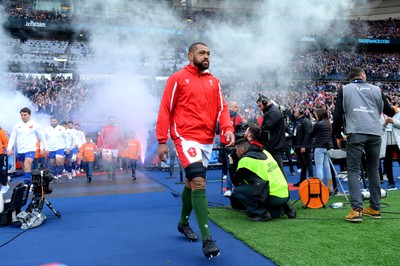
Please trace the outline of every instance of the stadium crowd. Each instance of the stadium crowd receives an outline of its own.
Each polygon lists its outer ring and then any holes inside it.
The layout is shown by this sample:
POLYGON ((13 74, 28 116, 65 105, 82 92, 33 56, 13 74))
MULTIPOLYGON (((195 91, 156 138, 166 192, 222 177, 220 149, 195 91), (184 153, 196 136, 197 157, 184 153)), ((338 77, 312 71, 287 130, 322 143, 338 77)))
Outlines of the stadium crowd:
MULTIPOLYGON (((326 106, 333 110, 333 105, 336 95, 337 90, 347 83, 347 80, 323 81, 319 81, 308 79, 293 81, 287 85, 277 85, 273 82, 264 81, 262 82, 238 80, 221 79, 223 90, 228 101, 234 101, 239 103, 239 114, 246 120, 251 118, 254 119, 261 114, 257 107, 256 100, 260 93, 266 95, 280 105, 282 109, 291 114, 295 108, 300 106, 312 109, 314 108, 326 106)), ((48 79, 43 76, 39 77, 10 74, 9 76, 10 82, 14 82, 16 90, 19 91, 29 99, 37 112, 55 116, 60 120, 68 121, 72 112, 81 112, 86 103, 90 101, 96 91, 95 86, 90 81, 67 78, 61 75, 48 79)), ((400 102, 399 83, 394 81, 375 81, 374 84, 380 86, 384 92, 390 96, 394 104, 400 102)), ((160 98, 164 87, 164 81, 156 80, 152 81, 148 81, 148 85, 152 90, 156 98, 160 98)))
POLYGON ((15 75, 9 75, 9 81, 15 85, 17 90, 27 97, 32 103, 36 111, 35 112, 48 114, 56 117, 61 121, 69 121, 71 111, 80 111, 83 106, 94 94, 94 86, 87 83, 62 76, 63 75, 55 77, 50 80, 43 76, 40 78, 32 76, 27 76, 20 74, 15 75))
MULTIPOLYGON (((6 12, 10 18, 16 18, 29 20, 58 22, 62 23, 74 21, 75 22, 89 22, 100 21, 118 25, 129 25, 134 21, 135 23, 140 22, 146 12, 142 12, 143 10, 130 9, 129 11, 125 10, 118 10, 118 17, 101 14, 97 14, 102 10, 91 9, 85 14, 74 14, 68 9, 64 10, 35 10, 30 1, 21 1, 1 0, 0 2, 4 7, 6 12)), ((333 23, 322 33, 307 32, 301 33, 311 36, 324 36, 328 33, 337 37, 349 37, 353 36, 367 38, 400 38, 400 20, 397 18, 391 18, 387 20, 353 20, 347 21, 343 28, 343 21, 339 20, 333 23)), ((182 22, 182 26, 192 28, 202 28, 211 21, 214 25, 222 23, 236 25, 247 25, 252 28, 257 25, 262 13, 255 11, 253 12, 244 10, 202 9, 200 10, 193 10, 192 14, 188 15, 186 11, 181 12, 182 22)), ((160 26, 178 26, 175 22, 167 21, 161 17, 158 22, 160 26)), ((149 21, 142 20, 146 23, 149 21)))

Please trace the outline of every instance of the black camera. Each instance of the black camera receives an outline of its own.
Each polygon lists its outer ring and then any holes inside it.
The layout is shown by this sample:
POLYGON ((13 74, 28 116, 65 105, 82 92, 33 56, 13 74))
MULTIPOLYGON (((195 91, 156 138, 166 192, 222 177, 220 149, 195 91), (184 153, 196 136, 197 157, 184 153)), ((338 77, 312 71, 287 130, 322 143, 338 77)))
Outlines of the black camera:
POLYGON ((236 148, 235 147, 225 146, 224 148, 227 153, 229 154, 236 153, 236 148))
POLYGON ((53 191, 49 188, 49 184, 54 178, 54 177, 52 173, 49 169, 46 169, 41 166, 39 169, 33 169, 31 172, 32 177, 31 178, 32 183, 33 187, 33 191, 35 195, 40 194, 42 194, 42 189, 41 189, 43 186, 43 193, 46 194, 51 194, 52 192, 53 191))
POLYGON ((240 123, 238 124, 234 127, 235 131, 235 140, 238 140, 244 138, 244 136, 245 132, 248 127, 248 124, 246 123, 240 123))

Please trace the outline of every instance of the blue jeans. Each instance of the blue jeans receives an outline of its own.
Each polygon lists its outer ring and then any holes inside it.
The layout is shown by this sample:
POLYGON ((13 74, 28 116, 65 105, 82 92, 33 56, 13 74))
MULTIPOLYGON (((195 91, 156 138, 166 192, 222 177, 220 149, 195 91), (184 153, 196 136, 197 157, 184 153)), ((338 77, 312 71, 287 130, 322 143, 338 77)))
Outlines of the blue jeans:
POLYGON ((351 134, 347 139, 346 152, 347 150, 347 160, 348 182, 350 194, 350 202, 353 210, 359 208, 363 209, 363 203, 360 185, 360 174, 362 169, 361 164, 361 158, 364 152, 366 156, 367 173, 369 185, 370 197, 370 207, 375 210, 380 210, 380 196, 381 198, 380 183, 379 170, 381 137, 379 136, 364 134, 351 134))
POLYGON ((93 162, 84 162, 86 175, 88 177, 92 177, 92 174, 93 162))
POLYGON ((128 159, 130 160, 130 164, 132 173, 132 175, 135 175, 136 174, 135 170, 136 171, 137 160, 133 159, 128 159))
POLYGON ((315 148, 314 151, 314 161, 315 161, 317 177, 322 180, 324 179, 324 174, 323 170, 325 169, 327 179, 331 179, 332 178, 330 166, 328 158, 327 148, 315 148))

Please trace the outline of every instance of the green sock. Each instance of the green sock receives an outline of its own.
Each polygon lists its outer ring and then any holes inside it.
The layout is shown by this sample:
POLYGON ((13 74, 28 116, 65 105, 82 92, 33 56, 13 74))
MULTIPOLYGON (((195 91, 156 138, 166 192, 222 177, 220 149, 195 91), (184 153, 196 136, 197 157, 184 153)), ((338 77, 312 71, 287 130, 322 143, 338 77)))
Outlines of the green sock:
POLYGON ((179 224, 182 225, 188 222, 191 212, 193 208, 192 205, 192 201, 191 196, 192 190, 184 186, 184 188, 182 194, 182 203, 181 216, 179 224))
POLYGON ((204 239, 210 235, 208 220, 208 204, 206 196, 206 191, 203 189, 199 190, 193 190, 191 194, 193 208, 199 228, 201 233, 202 239, 204 239))

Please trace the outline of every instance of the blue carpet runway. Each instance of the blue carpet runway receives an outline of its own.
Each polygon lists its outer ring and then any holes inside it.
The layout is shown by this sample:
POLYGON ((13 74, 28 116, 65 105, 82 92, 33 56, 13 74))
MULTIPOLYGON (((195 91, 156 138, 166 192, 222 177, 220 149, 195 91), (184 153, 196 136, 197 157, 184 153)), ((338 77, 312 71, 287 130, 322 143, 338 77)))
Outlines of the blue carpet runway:
MULTIPOLYGON (((96 175, 91 183, 86 183, 86 178, 82 176, 52 186, 54 193, 45 196, 63 216, 59 220, 46 205, 43 210, 48 219, 42 226, 25 231, 21 229, 8 226, 0 229, 0 244, 4 243, 20 233, 25 232, 0 249, 1 265, 41 265, 53 263, 68 265, 206 265, 275 265, 211 222, 210 230, 221 251, 221 256, 209 261, 204 257, 201 248, 201 241, 189 242, 176 229, 179 218, 181 202, 179 195, 184 184, 176 184, 179 179, 166 179, 166 172, 152 171, 141 171, 136 181, 132 181, 128 174, 120 173, 114 181, 107 183, 105 175, 96 175)), ((211 205, 228 205, 229 201, 220 194, 221 183, 217 181, 220 176, 220 170, 210 170, 207 194, 211 205)), ((195 231, 199 233, 193 213, 190 221, 195 231)), ((18 177, 9 184, 14 186, 19 182, 18 177)), ((11 188, 7 195, 11 194, 11 188)))
MULTIPOLYGON (((0 244, 4 243, 21 233, 23 233, 0 249, 1 265, 41 265, 56 263, 51 265, 192 265, 275 265, 268 259, 260 255, 238 240, 211 222, 210 227, 212 235, 221 251, 221 256, 209 261, 203 255, 200 241, 192 243, 187 240, 177 231, 181 202, 180 194, 183 188, 179 178, 167 178, 169 172, 149 171, 138 171, 137 181, 132 181, 128 173, 118 173, 116 180, 107 183, 106 174, 98 174, 94 176, 92 183, 86 183, 86 177, 81 175, 71 180, 66 180, 61 184, 53 184, 54 193, 45 196, 61 214, 62 218, 58 219, 46 205, 42 211, 49 219, 41 226, 27 231, 9 226, 0 228, 0 244)), ((210 206, 228 206, 230 201, 221 194, 221 170, 208 170, 207 187, 207 195, 210 206)), ((20 182, 22 178, 17 178, 10 183, 11 188, 4 198, 9 198, 13 187, 20 182)), ((294 178, 285 167, 289 183, 292 184, 298 182, 298 174, 294 178)), ((190 222, 194 230, 200 234, 193 213, 190 222)), ((291 199, 295 201, 298 197, 297 190, 291 190, 291 199)), ((399 166, 392 167, 396 178, 399 174, 399 166)), ((396 179, 396 183, 399 187, 400 181, 396 179)), ((382 186, 387 186, 387 181, 382 186)))

